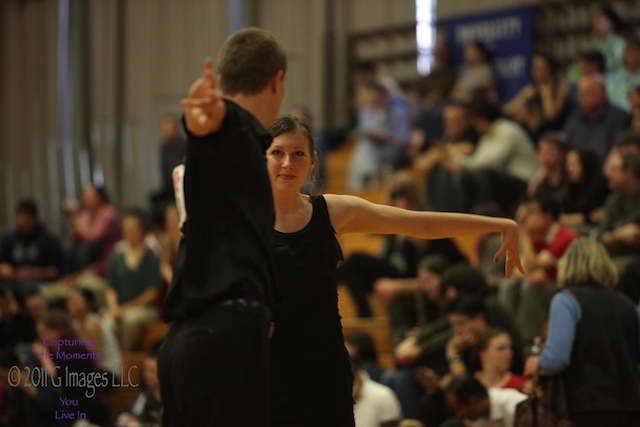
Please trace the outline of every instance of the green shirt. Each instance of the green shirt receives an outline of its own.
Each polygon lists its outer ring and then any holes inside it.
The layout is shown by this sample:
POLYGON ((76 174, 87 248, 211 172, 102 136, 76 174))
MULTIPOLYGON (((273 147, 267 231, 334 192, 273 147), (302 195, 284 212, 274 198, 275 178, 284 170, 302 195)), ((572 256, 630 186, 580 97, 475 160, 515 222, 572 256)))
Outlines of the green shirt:
POLYGON ((151 250, 147 250, 143 256, 137 268, 131 269, 126 265, 124 252, 116 253, 110 257, 107 270, 107 278, 109 286, 115 290, 118 296, 118 303, 123 304, 131 301, 137 298, 145 291, 150 288, 155 289, 159 288, 161 281, 159 260, 151 250))

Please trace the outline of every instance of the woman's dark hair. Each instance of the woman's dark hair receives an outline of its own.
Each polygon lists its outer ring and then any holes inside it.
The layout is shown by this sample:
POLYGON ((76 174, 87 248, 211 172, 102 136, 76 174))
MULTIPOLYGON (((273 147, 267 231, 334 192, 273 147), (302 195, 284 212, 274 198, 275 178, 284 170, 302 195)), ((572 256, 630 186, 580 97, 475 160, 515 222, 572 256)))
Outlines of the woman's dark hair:
POLYGON ((620 32, 622 29, 622 21, 617 13, 614 9, 609 6, 602 6, 598 8, 598 12, 605 16, 611 23, 614 32, 620 32))
POLYGON ((578 182, 569 182, 565 196, 563 199, 562 208, 563 212, 574 212, 581 211, 592 198, 596 196, 604 181, 604 177, 601 171, 600 162, 598 155, 592 148, 578 148, 574 150, 578 156, 581 164, 582 174, 578 182))
POLYGON ((134 208, 129 208, 125 210, 122 214, 122 218, 129 217, 136 219, 145 233, 150 231, 151 227, 151 223, 148 212, 140 208, 132 207, 134 208))
POLYGON ((76 288, 75 290, 81 295, 88 307, 91 312, 95 312, 97 309, 96 297, 95 293, 91 290, 86 288, 76 288))
POLYGON ((103 204, 105 204, 109 203, 109 197, 107 192, 104 186, 100 186, 94 185, 93 186, 96 192, 103 204))
POLYGON ((469 46, 472 46, 479 50, 484 59, 484 62, 491 63, 493 60, 493 53, 491 49, 483 42, 478 40, 475 40, 468 43, 469 46))
POLYGON ((502 116, 501 107, 496 103, 482 97, 475 97, 472 101, 468 103, 467 108, 470 116, 473 116, 493 122, 498 119, 502 116))
POLYGON ((61 309, 48 309, 39 320, 48 328, 58 331, 62 338, 66 338, 71 340, 75 340, 78 338, 76 330, 75 330, 67 313, 61 309))
POLYGON ((488 293, 488 285, 484 274, 479 270, 465 263, 459 263, 447 269, 441 277, 441 284, 443 289, 454 288, 459 296, 462 294, 466 294, 483 296, 488 293))
POLYGON ((486 388, 472 375, 463 375, 459 376, 454 376, 451 381, 446 387, 445 392, 453 394, 460 405, 464 405, 468 404, 472 397, 483 399, 488 398, 488 393, 486 388))
POLYGON ((447 308, 447 314, 458 314, 467 316, 474 319, 479 313, 483 315, 486 320, 487 316, 487 311, 482 297, 475 295, 462 295, 450 302, 447 308))
POLYGON ((543 59, 549 68, 550 72, 554 79, 558 79, 558 63, 554 56, 551 55, 546 53, 538 52, 532 56, 537 57, 543 59))

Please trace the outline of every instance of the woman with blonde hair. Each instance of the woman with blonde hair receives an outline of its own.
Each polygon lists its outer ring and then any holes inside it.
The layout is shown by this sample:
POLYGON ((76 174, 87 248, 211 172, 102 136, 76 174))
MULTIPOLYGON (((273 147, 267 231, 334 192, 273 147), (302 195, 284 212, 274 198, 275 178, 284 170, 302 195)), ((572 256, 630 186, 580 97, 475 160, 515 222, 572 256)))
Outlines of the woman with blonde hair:
POLYGON ((618 273, 605 248, 598 242, 584 237, 573 242, 559 262, 558 271, 558 283, 562 290, 554 296, 551 305, 547 340, 541 355, 529 358, 524 375, 533 375, 537 369, 542 374, 561 373, 565 386, 568 415, 577 427, 612 425, 629 427, 640 426, 640 383, 637 364, 640 360, 640 309, 636 307, 622 294, 613 290, 618 281, 618 273))

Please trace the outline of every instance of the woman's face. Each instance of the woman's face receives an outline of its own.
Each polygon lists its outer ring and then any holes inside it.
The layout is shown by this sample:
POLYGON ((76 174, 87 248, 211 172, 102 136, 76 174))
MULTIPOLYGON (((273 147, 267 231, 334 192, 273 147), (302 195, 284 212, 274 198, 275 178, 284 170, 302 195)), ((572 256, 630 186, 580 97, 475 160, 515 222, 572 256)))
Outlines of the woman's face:
POLYGON ((576 183, 580 181, 582 177, 582 166, 579 155, 576 151, 572 150, 567 154, 566 163, 566 171, 568 180, 572 183, 576 183))
POLYGON ((83 203, 86 208, 90 210, 96 210, 101 204, 101 200, 100 196, 95 188, 91 185, 84 188, 83 195, 83 203))
POLYGON ((145 238, 145 232, 143 227, 139 220, 133 216, 125 216, 122 220, 122 228, 123 236, 124 240, 131 244, 139 244, 143 242, 145 238))
POLYGON ((467 64, 473 65, 481 63, 484 59, 481 51, 476 45, 472 44, 467 44, 464 49, 464 57, 467 64))
POLYGON ((593 30, 597 35, 605 36, 610 33, 613 29, 613 25, 609 19, 605 14, 601 13, 597 13, 593 19, 593 30))
POLYGON ((539 83, 543 83, 548 82, 552 79, 551 70, 547 62, 543 57, 539 56, 534 56, 532 60, 531 71, 531 75, 534 82, 539 83))
POLYGON ((274 191, 292 190, 299 191, 307 180, 309 174, 315 166, 315 161, 310 149, 310 143, 307 137, 301 131, 292 131, 276 136, 267 151, 267 168, 272 187, 274 191))
POLYGON ((481 351, 481 357, 483 362, 483 366, 490 366, 499 371, 500 372, 506 372, 510 370, 513 358, 512 343, 508 334, 500 334, 491 339, 486 349, 481 351))
POLYGON ((69 313, 72 317, 77 317, 87 312, 88 312, 88 306, 84 298, 80 292, 73 290, 70 294, 67 300, 67 309, 69 313))
POLYGON ((441 288, 441 281, 440 276, 431 271, 422 269, 418 273, 418 280, 419 286, 422 292, 427 296, 428 300, 432 301, 436 301, 440 298, 441 288))

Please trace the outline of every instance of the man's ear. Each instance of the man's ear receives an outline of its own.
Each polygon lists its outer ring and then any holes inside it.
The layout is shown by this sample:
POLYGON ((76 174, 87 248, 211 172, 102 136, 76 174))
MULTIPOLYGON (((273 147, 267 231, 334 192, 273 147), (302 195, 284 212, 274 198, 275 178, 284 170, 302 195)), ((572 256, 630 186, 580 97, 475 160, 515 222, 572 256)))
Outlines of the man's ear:
POLYGON ((284 85, 285 79, 285 74, 284 70, 279 70, 276 74, 271 80, 269 85, 272 92, 273 94, 278 93, 279 90, 281 85, 284 85))

